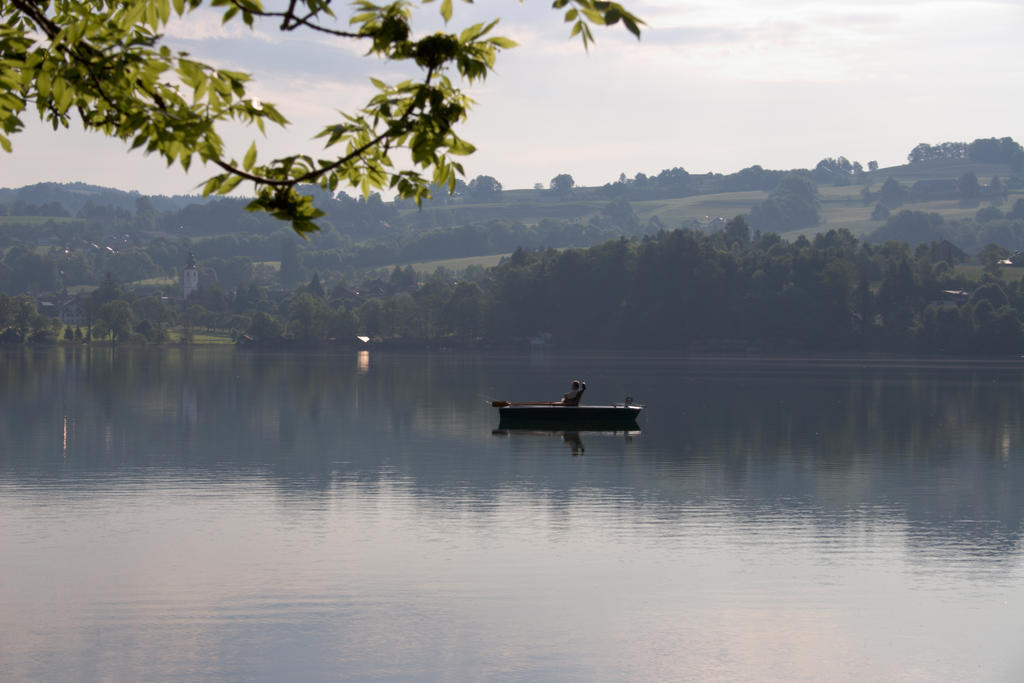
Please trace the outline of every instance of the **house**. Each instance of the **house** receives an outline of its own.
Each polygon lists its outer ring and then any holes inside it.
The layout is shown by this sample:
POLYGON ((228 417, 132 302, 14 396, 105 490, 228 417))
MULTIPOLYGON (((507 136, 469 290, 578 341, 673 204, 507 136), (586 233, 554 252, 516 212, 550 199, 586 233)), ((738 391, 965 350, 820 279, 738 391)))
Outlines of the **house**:
POLYGON ((59 301, 52 297, 39 297, 36 303, 37 311, 42 315, 50 317, 57 317, 57 313, 59 309, 59 301))
POLYGON ((388 284, 380 278, 375 279, 365 282, 356 293, 360 296, 366 298, 382 298, 388 295, 391 290, 388 284))
POLYGON ((52 296, 40 297, 37 301, 37 309, 40 314, 59 319, 64 325, 75 326, 88 324, 88 315, 84 305, 78 296, 56 295, 52 296))
POLYGON ((933 305, 941 309, 952 309, 959 308, 962 304, 967 303, 970 297, 970 293, 964 290, 943 290, 938 293, 936 298, 929 302, 929 305, 933 305))
POLYGON ((951 265, 965 262, 968 258, 968 254, 947 240, 943 240, 934 247, 933 255, 936 261, 944 261, 951 265))
POLYGON ((65 300, 59 307, 58 317, 64 325, 73 326, 88 325, 88 314, 82 302, 78 296, 74 296, 65 300))

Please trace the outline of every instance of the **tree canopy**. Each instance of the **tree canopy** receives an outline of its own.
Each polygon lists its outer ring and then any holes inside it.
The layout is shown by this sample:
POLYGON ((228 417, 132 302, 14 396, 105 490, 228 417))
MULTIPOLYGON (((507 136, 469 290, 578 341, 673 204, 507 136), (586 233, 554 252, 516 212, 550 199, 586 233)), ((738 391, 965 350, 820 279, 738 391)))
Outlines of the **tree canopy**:
POLYGON ((820 220, 820 203, 817 187, 809 178, 796 174, 790 174, 783 177, 767 199, 753 207, 750 214, 751 223, 760 230, 778 230, 785 226, 796 228, 816 225, 820 220))
MULTIPOLYGON (((365 0, 353 2, 346 25, 335 12, 333 0, 290 0, 283 9, 267 9, 260 0, 11 0, 0 5, 0 146, 11 152, 11 135, 21 130, 30 107, 55 128, 75 126, 120 139, 186 169, 197 159, 222 171, 205 182, 204 194, 228 194, 244 181, 254 182, 256 197, 247 208, 290 221, 299 234, 318 229, 314 221, 322 214, 299 186, 315 184, 333 193, 342 183, 359 189, 368 197, 373 189, 390 189, 402 198, 423 199, 436 185, 452 189, 463 168, 457 158, 473 152, 474 146, 457 135, 455 126, 465 120, 473 102, 458 85, 483 81, 494 67, 498 53, 515 45, 509 38, 493 34, 497 21, 476 24, 458 31, 415 34, 412 9, 435 0, 399 0, 381 5, 365 0), (229 123, 252 125, 265 135, 268 125, 285 126, 288 120, 277 106, 249 95, 250 75, 206 64, 167 46, 162 32, 169 22, 205 7, 221 13, 223 22, 241 21, 250 28, 273 22, 281 32, 306 31, 366 46, 366 56, 415 65, 421 78, 392 83, 371 79, 376 92, 364 106, 318 131, 330 158, 299 153, 260 162, 255 142, 241 155, 227 150, 220 131, 229 123), (391 157, 398 148, 408 151, 409 163, 399 165, 391 157)), ((591 27, 621 23, 637 37, 643 22, 618 3, 604 0, 554 0, 552 4, 587 48, 594 40, 591 27)), ((452 22, 453 0, 437 2, 446 27, 452 22)))

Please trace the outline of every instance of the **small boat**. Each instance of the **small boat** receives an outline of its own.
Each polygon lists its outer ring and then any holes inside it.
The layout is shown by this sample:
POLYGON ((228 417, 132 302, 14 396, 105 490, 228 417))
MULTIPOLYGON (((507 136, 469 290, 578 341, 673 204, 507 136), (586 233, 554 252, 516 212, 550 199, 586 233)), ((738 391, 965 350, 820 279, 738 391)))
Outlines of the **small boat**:
POLYGON ((622 430, 637 429, 637 419, 645 406, 630 403, 607 405, 591 405, 575 406, 558 403, 527 403, 521 404, 502 402, 495 402, 494 406, 499 408, 500 422, 499 429, 540 427, 570 429, 595 429, 622 430))

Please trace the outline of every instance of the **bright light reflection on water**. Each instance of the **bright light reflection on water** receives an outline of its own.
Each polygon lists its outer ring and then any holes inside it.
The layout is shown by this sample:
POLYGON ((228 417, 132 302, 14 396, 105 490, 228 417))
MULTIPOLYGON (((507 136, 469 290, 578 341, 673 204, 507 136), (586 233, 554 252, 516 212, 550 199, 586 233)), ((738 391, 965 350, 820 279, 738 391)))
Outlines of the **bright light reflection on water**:
POLYGON ((86 359, 8 361, 2 409, 18 418, 0 429, 0 668, 10 680, 321 680, 354 679, 477 680, 1019 680, 1024 674, 1019 638, 1024 604, 1024 566, 1021 559, 1021 421, 1005 417, 1019 407, 1020 371, 996 391, 987 370, 824 367, 807 377, 772 366, 692 365, 678 359, 627 362, 558 357, 524 364, 523 357, 376 356, 366 367, 350 358, 251 358, 227 353, 183 357, 137 354, 78 376, 86 359), (580 434, 585 451, 576 457, 561 435, 491 434, 496 418, 478 394, 502 396, 584 374, 593 389, 622 382, 651 405, 643 435, 580 434), (412 407, 391 397, 418 396, 412 407))

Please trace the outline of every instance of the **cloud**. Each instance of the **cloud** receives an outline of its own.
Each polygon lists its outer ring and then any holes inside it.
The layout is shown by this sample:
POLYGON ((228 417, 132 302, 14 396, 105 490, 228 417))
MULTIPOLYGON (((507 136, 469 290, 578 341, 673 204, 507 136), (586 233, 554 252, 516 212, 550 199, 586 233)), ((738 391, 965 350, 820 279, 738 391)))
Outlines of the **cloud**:
POLYGON ((174 15, 163 30, 163 34, 172 41, 178 40, 201 41, 239 38, 271 40, 269 34, 253 30, 246 26, 239 20, 226 23, 222 22, 222 13, 206 8, 199 8, 180 17, 174 15))
MULTIPOLYGON (((648 23, 639 42, 620 26, 594 30, 597 42, 587 53, 549 3, 531 0, 522 4, 457 4, 450 30, 503 15, 494 33, 514 38, 522 46, 499 55, 495 74, 469 92, 479 103, 460 131, 481 150, 466 160, 472 174, 491 174, 508 187, 526 187, 566 170, 584 183, 613 181, 621 171, 653 173, 676 165, 699 171, 730 171, 757 163, 770 168, 807 166, 828 155, 897 164, 915 143, 1009 135, 1021 140, 1019 85, 1024 74, 1017 33, 1024 22, 1024 4, 1018 1, 886 0, 643 0, 628 5, 648 23)), ((293 124, 286 132, 274 131, 259 157, 320 149, 310 137, 341 110, 351 112, 371 95, 370 75, 394 82, 415 72, 362 55, 365 45, 303 32, 282 34, 268 21, 253 32, 237 21, 222 27, 217 11, 197 12, 168 31, 173 47, 187 49, 200 59, 253 73, 252 94, 279 104, 293 124)), ((69 133, 59 138, 67 157, 80 157, 74 169, 102 168, 104 183, 148 188, 166 181, 166 173, 143 185, 143 160, 163 174, 160 160, 124 154, 124 145, 72 145, 78 138, 69 133), (123 183, 111 180, 123 171, 123 183)), ((8 183, 42 179, 73 164, 49 155, 45 127, 32 125, 31 132, 14 137, 16 162, 0 168, 8 183)), ((421 32, 443 28, 435 2, 422 10, 421 32)), ((232 130, 229 146, 238 157, 256 133, 232 130)))
POLYGON ((306 41, 299 38, 288 38, 272 44, 267 44, 244 37, 226 37, 214 40, 178 39, 174 46, 187 51, 195 57, 219 67, 241 69, 260 77, 264 75, 287 75, 301 77, 328 79, 332 82, 345 82, 366 81, 368 68, 373 63, 366 58, 354 55, 351 51, 316 41, 306 41))
POLYGON ((702 27, 679 26, 664 28, 652 28, 643 34, 643 43, 654 45, 670 45, 676 47, 681 45, 702 44, 735 44, 743 41, 747 37, 743 32, 732 28, 708 26, 702 27))
POLYGON ((1020 8, 998 2, 955 3, 944 0, 892 0, 860 3, 783 0, 756 3, 719 0, 712 2, 647 2, 636 9, 650 24, 643 37, 642 48, 622 55, 623 63, 641 78, 652 73, 718 82, 725 88, 731 83, 834 83, 876 78, 900 78, 891 65, 902 62, 904 76, 920 71, 922 77, 929 77, 929 65, 946 64, 957 71, 973 58, 949 49, 954 45, 990 39, 992 45, 1010 46, 1013 40, 1004 30, 1024 17, 1020 8))

